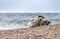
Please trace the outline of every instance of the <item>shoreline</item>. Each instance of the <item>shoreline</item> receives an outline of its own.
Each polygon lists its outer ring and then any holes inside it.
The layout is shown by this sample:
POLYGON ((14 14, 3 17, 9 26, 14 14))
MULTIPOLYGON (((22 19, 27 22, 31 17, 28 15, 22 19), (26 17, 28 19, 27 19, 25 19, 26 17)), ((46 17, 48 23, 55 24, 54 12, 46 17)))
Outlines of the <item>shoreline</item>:
MULTIPOLYGON (((20 29, 29 28, 29 26, 24 26, 26 27, 22 26, 24 27, 17 27, 13 28, 15 27, 11 28, 12 27, 8 28, 10 27, 3 29, 0 30, 0 31, 9 30, 13 30, 20 29)), ((51 24, 47 26, 54 25, 60 25, 60 24, 56 23, 58 24, 51 24)))
POLYGON ((29 26, 25 26, 24 28, 24 26, 20 27, 9 27, 5 26, 7 27, 2 27, 2 29, 1 28, 0 26, 0 30, 10 30, 18 29, 25 28, 29 28, 29 26))
MULTIPOLYGON (((14 28, 10 28, 6 29, 8 28, 4 29, 1 29, 0 31, 4 31, 13 30, 22 29, 29 28, 29 26, 24 26, 26 27, 20 27, 14 28)), ((49 26, 60 25, 60 24, 49 24, 51 25, 47 25, 49 26)), ((37 25, 37 27, 38 27, 38 26, 37 25)))

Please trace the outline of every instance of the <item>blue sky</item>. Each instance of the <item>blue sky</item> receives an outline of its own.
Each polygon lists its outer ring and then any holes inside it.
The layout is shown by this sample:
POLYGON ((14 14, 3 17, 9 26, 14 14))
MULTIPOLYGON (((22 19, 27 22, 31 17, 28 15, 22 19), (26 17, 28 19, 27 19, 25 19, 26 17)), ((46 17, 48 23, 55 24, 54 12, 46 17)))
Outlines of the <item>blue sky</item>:
POLYGON ((0 12, 4 12, 2 11, 7 12, 60 12, 60 0, 0 0, 0 12))

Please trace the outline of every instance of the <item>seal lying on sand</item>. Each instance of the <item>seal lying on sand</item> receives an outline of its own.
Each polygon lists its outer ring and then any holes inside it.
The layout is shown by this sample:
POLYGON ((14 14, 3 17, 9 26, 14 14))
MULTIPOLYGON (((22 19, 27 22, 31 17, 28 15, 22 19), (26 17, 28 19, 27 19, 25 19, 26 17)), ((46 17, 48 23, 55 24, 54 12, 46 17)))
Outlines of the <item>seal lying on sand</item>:
POLYGON ((31 27, 40 26, 41 24, 42 19, 44 19, 44 17, 42 16, 37 16, 39 17, 35 18, 30 21, 29 20, 28 26, 31 27))
POLYGON ((45 18, 43 16, 39 16, 35 18, 30 21, 29 20, 28 26, 31 27, 41 26, 45 25, 49 25, 51 22, 47 20, 42 20, 45 18))

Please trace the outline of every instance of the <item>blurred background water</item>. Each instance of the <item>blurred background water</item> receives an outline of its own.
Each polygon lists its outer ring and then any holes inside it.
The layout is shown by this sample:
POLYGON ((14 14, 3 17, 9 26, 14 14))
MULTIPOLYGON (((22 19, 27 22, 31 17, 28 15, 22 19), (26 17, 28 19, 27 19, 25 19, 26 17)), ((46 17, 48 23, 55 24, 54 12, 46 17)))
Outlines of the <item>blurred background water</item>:
POLYGON ((0 30, 15 29, 16 28, 24 28, 29 26, 27 25, 30 20, 31 19, 36 17, 37 16, 41 15, 45 17, 45 19, 49 20, 53 23, 51 24, 60 24, 60 13, 0 13, 0 30))

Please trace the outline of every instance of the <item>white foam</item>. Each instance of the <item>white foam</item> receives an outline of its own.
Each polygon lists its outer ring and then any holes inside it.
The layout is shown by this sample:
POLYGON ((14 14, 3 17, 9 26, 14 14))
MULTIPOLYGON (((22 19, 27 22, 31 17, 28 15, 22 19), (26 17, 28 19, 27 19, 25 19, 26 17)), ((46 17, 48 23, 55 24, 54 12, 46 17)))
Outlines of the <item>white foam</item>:
POLYGON ((28 28, 28 26, 18 25, 20 24, 0 24, 0 30, 7 30, 12 29, 23 28, 28 28))

